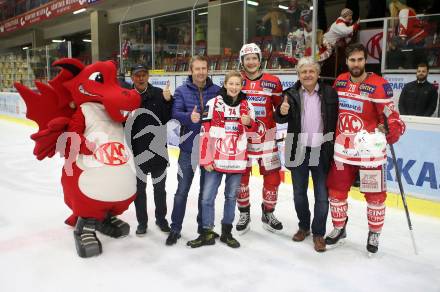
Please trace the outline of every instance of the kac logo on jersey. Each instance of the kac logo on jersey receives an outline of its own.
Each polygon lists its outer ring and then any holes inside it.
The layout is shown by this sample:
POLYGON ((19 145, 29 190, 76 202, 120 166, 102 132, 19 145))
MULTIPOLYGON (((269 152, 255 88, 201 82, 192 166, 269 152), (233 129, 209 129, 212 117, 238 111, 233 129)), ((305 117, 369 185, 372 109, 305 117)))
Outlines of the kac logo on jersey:
POLYGON ((216 150, 223 155, 228 156, 235 156, 241 154, 245 149, 244 145, 245 147, 246 143, 241 142, 239 136, 233 134, 231 135, 226 135, 226 137, 222 139, 218 139, 215 143, 216 150))
POLYGON ((339 108, 345 110, 361 113, 363 112, 363 102, 355 100, 344 98, 339 98, 339 108))
POLYGON ((393 97, 393 90, 391 85, 387 82, 383 84, 383 88, 386 95, 386 97, 390 98, 393 97))
POLYGON ((112 166, 118 166, 127 163, 129 158, 126 152, 124 145, 118 142, 111 142, 100 145, 94 154, 94 158, 98 161, 104 164, 112 166))
POLYGON ((364 128, 364 124, 361 118, 354 114, 348 113, 340 113, 338 117, 338 128, 341 133, 348 134, 355 134, 360 131, 364 128))
POLYGON ((335 87, 340 88, 345 88, 347 84, 347 80, 339 80, 335 83, 335 87))
POLYGON ((277 85, 276 83, 270 81, 264 80, 262 81, 261 82, 261 86, 264 88, 272 89, 276 89, 277 85))

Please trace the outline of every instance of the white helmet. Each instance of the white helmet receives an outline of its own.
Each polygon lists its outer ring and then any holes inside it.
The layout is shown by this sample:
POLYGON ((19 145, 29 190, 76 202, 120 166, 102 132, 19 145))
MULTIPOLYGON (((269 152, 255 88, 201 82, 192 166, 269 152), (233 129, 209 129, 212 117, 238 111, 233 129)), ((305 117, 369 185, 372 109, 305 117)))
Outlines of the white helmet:
POLYGON ((376 128, 374 133, 370 133, 365 130, 358 132, 355 137, 354 144, 355 149, 357 150, 361 157, 378 157, 382 155, 386 152, 387 143, 385 135, 376 128))
POLYGON ((261 63, 262 58, 262 54, 260 48, 254 43, 250 43, 248 44, 244 44, 240 50, 239 58, 239 62, 242 63, 243 63, 243 58, 245 55, 252 54, 257 54, 259 58, 259 59, 261 63))

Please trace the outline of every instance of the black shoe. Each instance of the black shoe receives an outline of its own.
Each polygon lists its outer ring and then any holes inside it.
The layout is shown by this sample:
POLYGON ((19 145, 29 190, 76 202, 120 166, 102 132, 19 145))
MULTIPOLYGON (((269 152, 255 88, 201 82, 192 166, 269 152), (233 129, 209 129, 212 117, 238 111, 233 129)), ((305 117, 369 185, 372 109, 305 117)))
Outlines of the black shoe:
POLYGON ((178 233, 171 231, 167 239, 166 240, 166 245, 170 246, 176 244, 178 239, 181 237, 180 233, 178 233))
POLYGON ((135 231, 136 235, 136 236, 141 237, 145 236, 147 232, 147 225, 140 224, 137 226, 136 233, 135 231))
POLYGON ((104 221, 100 222, 97 223, 96 230, 97 230, 104 234, 114 238, 118 238, 127 236, 129 234, 130 228, 129 224, 119 219, 115 216, 108 216, 104 221))
POLYGON ((96 219, 78 217, 77 224, 76 222, 74 233, 73 231, 74 236, 75 244, 77 252, 80 257, 85 258, 96 256, 102 253, 102 246, 100 240, 96 236, 95 230, 97 223, 96 219))
POLYGON ((373 253, 377 253, 378 250, 379 240, 380 233, 369 231, 368 235, 367 244, 366 249, 367 247, 368 252, 373 253))
POLYGON ((160 221, 156 221, 156 224, 162 232, 169 233, 171 230, 169 226, 168 221, 165 219, 166 220, 159 222, 160 221))
POLYGON ((213 230, 207 229, 203 229, 202 234, 199 235, 199 237, 193 240, 187 242, 187 245, 191 247, 192 248, 197 248, 206 245, 214 245, 215 243, 215 239, 214 232, 211 231, 213 230))
POLYGON ((342 229, 334 228, 332 231, 325 239, 326 246, 327 245, 335 245, 340 240, 346 238, 346 227, 348 220, 348 216, 342 229))
POLYGON ((230 247, 232 248, 236 248, 240 247, 240 243, 234 238, 233 237, 231 233, 232 228, 232 224, 222 224, 222 233, 220 237, 220 241, 226 244, 230 247))
POLYGON ((268 212, 264 210, 264 206, 262 203, 262 211, 263 209, 262 216, 262 222, 264 223, 264 227, 268 230, 272 232, 274 232, 279 231, 283 229, 283 226, 281 222, 279 221, 278 220, 273 213, 273 210, 272 212, 268 212))
MULTIPOLYGON (((209 230, 211 234, 212 233, 213 234, 215 239, 219 238, 221 236, 213 230, 209 230)), ((197 233, 200 234, 202 234, 203 230, 203 229, 202 227, 198 227, 197 233)))
POLYGON ((249 224, 251 220, 250 217, 250 206, 248 206, 244 208, 239 208, 240 213, 238 222, 236 226, 236 230, 243 233, 249 229, 249 224))

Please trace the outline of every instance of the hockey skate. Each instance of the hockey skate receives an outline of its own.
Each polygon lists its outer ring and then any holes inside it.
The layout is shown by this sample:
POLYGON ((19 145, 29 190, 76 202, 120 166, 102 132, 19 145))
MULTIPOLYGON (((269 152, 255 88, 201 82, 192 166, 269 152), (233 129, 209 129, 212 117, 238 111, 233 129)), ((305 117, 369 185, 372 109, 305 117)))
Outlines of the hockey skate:
POLYGON ((347 218, 343 227, 344 228, 334 228, 330 234, 325 238, 325 242, 327 246, 331 249, 332 248, 334 248, 345 243, 346 233, 346 227, 348 220, 348 216, 347 218))
POLYGON ((271 232, 275 232, 274 233, 283 229, 283 226, 281 222, 279 221, 278 220, 273 213, 273 210, 272 212, 268 212, 264 210, 264 206, 262 203, 262 216, 263 228, 271 232))
POLYGON ((237 230, 239 235, 242 235, 246 233, 250 229, 250 225, 249 224, 251 220, 250 217, 250 206, 248 206, 244 208, 239 208, 240 214, 238 222, 236 226, 236 230, 237 230))
POLYGON ((108 236, 115 238, 119 238, 127 236, 129 234, 130 228, 129 224, 121 220, 114 216, 109 216, 103 221, 98 223, 96 227, 96 230, 108 236))
POLYGON ((371 257, 378 251, 379 239, 380 233, 369 231, 368 235, 367 244, 366 248, 368 252, 368 256, 371 257))
POLYGON ((96 256, 102 253, 102 246, 100 240, 96 236, 95 228, 97 224, 96 219, 90 218, 86 218, 78 217, 78 219, 73 233, 77 252, 80 257, 85 258, 96 256))

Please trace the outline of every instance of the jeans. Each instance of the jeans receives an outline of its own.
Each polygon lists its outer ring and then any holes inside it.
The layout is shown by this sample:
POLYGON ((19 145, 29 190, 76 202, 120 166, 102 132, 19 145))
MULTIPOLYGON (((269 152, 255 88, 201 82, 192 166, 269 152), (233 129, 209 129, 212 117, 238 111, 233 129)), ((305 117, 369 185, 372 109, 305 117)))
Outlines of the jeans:
MULTIPOLYGON (((167 212, 166 193, 165 187, 166 183, 166 168, 161 168, 156 170, 151 171, 151 177, 153 182, 155 209, 155 216, 157 224, 162 224, 166 223, 165 217, 167 212), (162 176, 164 177, 158 180, 162 176)), ((137 193, 136 198, 134 202, 136 211, 136 215, 137 219, 139 225, 147 226, 148 220, 147 210, 146 189, 146 183, 141 179, 137 176, 137 193)))
POLYGON ((235 215, 236 194, 240 187, 241 175, 240 173, 222 173, 214 170, 210 172, 205 171, 205 178, 203 190, 202 209, 202 225, 204 229, 211 229, 214 227, 215 213, 215 199, 224 174, 226 175, 225 184, 225 200, 224 204, 222 224, 228 224, 232 225, 235 215))
MULTIPOLYGON (((188 195, 194 176, 195 169, 198 164, 198 161, 194 161, 194 166, 192 165, 191 160, 191 153, 187 152, 181 150, 179 156, 178 160, 179 172, 177 176, 178 184, 174 199, 174 203, 171 218, 172 221, 171 226, 171 230, 176 233, 180 233, 182 228, 183 219, 185 215, 187 199, 188 195)), ((205 171, 204 168, 200 168, 200 185, 198 199, 198 213, 197 217, 198 229, 202 230, 201 213, 202 207, 201 203, 202 197, 202 193, 204 182, 204 175, 205 171)))
POLYGON ((313 181, 315 202, 314 207, 314 216, 312 224, 312 234, 320 236, 324 236, 326 231, 326 224, 329 206, 327 186, 326 186, 327 174, 324 169, 322 159, 322 151, 321 151, 318 166, 309 166, 310 153, 311 149, 310 147, 306 147, 305 157, 303 163, 300 165, 291 169, 291 175, 293 184, 294 198, 294 202, 295 208, 299 222, 299 228, 307 231, 310 230, 310 220, 311 214, 309 208, 307 193, 309 178, 309 171, 311 172, 313 181))

